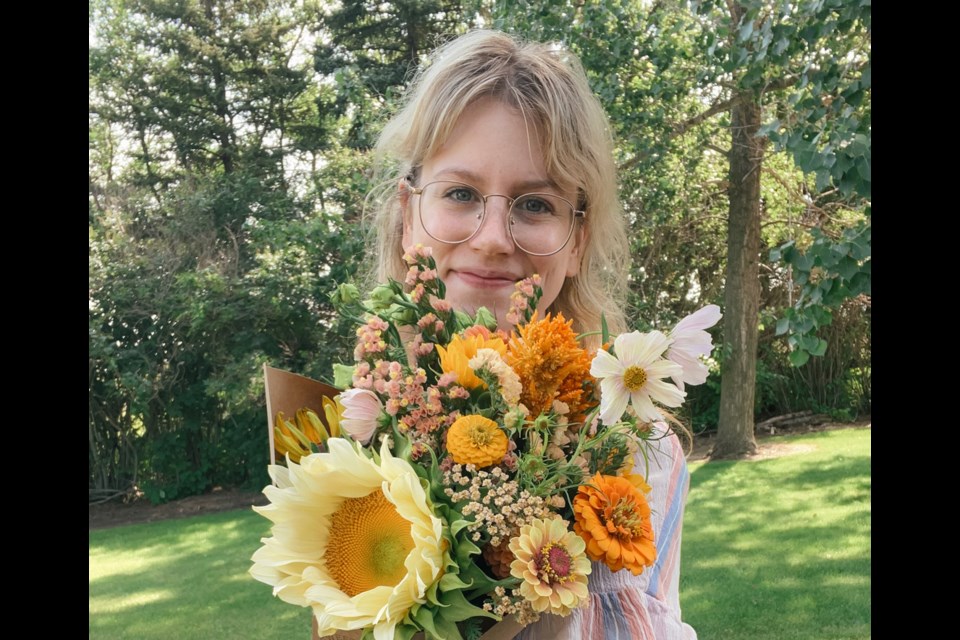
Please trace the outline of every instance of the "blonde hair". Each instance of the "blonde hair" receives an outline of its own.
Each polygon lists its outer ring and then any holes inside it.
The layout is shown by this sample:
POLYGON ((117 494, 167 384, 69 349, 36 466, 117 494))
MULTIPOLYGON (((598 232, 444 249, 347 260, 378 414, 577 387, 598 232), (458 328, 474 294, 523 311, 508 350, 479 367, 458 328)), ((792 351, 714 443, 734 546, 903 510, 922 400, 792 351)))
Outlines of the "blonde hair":
POLYGON ((626 265, 629 255, 626 225, 619 200, 610 127, 600 103, 590 89, 579 59, 555 45, 525 42, 501 32, 476 29, 437 48, 428 64, 422 66, 408 89, 403 108, 383 129, 376 148, 376 165, 381 184, 375 221, 378 282, 390 277, 402 281, 407 269, 402 260, 402 213, 397 186, 399 178, 414 173, 444 143, 465 109, 480 98, 491 97, 519 110, 526 118, 532 120, 539 135, 547 174, 560 187, 579 193, 578 208, 584 209, 586 231, 579 274, 566 280, 549 311, 562 312, 578 332, 598 330, 602 312, 613 334, 627 330, 623 309, 627 283, 626 265))

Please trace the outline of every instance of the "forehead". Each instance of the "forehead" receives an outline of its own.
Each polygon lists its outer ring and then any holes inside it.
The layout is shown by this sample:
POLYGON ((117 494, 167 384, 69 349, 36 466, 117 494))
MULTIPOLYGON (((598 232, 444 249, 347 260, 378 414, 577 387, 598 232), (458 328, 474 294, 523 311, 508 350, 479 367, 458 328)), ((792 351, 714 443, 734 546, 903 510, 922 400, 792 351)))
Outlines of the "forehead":
POLYGON ((426 181, 443 179, 464 182, 482 189, 520 190, 559 189, 557 182, 547 173, 545 156, 536 123, 516 108, 493 98, 483 98, 463 111, 447 137, 422 164, 422 179, 426 181))

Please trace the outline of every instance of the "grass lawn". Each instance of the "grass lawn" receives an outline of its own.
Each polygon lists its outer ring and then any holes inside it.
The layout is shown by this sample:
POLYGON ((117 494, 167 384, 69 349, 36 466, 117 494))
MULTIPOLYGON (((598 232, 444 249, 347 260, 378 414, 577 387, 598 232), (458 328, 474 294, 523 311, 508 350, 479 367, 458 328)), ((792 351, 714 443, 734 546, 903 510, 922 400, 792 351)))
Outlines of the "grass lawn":
POLYGON ((696 629, 701 640, 752 639, 764 640, 835 639, 866 639, 871 637, 871 429, 855 428, 768 439, 764 442, 793 445, 801 452, 769 460, 697 463, 690 466, 691 482, 684 527, 680 592, 684 619, 696 629))
MULTIPOLYGON (((831 431, 765 440, 806 448, 798 453, 764 461, 691 463, 691 487, 684 528, 681 600, 685 620, 696 628, 701 640, 758 638, 774 640, 870 638, 870 428, 831 431)), ((96 639, 182 640, 230 638, 310 640, 309 611, 272 598, 269 587, 249 577, 250 557, 269 528, 269 522, 251 511, 243 510, 89 532, 89 636, 96 639)))
POLYGON ((249 510, 238 510, 184 519, 177 519, 89 532, 89 637, 97 639, 163 640, 260 639, 310 640, 310 614, 308 610, 289 605, 271 596, 271 587, 254 580, 247 572, 251 565, 250 557, 259 546, 259 539, 269 533, 269 521, 249 510))

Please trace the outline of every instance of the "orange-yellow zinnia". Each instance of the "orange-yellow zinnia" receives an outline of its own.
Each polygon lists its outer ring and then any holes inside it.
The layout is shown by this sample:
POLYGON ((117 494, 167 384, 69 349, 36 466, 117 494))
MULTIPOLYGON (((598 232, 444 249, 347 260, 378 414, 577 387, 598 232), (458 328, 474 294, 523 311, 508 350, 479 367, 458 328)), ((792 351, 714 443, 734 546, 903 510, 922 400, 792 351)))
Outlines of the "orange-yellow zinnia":
POLYGON ((574 531, 585 540, 587 555, 593 560, 604 562, 613 572, 625 568, 638 576, 646 566, 652 566, 656 556, 649 505, 643 493, 627 478, 597 474, 587 484, 581 485, 572 503, 575 517, 574 531))
POLYGON ((448 431, 446 447, 455 462, 459 464, 473 464, 480 468, 492 465, 501 462, 508 450, 509 442, 505 433, 494 421, 479 415, 467 415, 459 418, 453 423, 448 431))
POLYGON ((486 348, 496 350, 502 357, 506 352, 506 345, 499 336, 491 335, 488 330, 465 333, 463 336, 455 334, 450 343, 445 347, 438 345, 437 349, 441 368, 444 373, 456 372, 457 376, 457 383, 466 388, 471 389, 478 387, 484 384, 474 373, 469 366, 469 360, 474 357, 479 349, 486 348))

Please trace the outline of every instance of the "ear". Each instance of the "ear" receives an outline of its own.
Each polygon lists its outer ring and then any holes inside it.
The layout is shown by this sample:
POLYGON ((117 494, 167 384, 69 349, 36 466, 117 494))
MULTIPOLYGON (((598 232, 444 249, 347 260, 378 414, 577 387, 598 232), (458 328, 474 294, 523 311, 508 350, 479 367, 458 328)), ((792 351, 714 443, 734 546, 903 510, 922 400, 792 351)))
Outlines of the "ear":
POLYGON ((566 272, 566 277, 573 277, 578 275, 586 246, 589 236, 589 231, 582 222, 574 233, 572 240, 574 242, 574 246, 568 257, 566 272))
POLYGON ((412 232, 413 218, 411 214, 410 203, 410 193, 408 184, 405 179, 400 179, 398 183, 398 199, 401 213, 402 223, 402 248, 406 251, 413 245, 412 236, 412 232))

